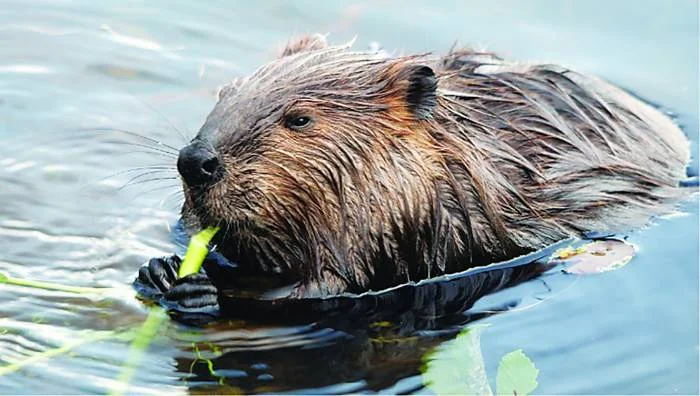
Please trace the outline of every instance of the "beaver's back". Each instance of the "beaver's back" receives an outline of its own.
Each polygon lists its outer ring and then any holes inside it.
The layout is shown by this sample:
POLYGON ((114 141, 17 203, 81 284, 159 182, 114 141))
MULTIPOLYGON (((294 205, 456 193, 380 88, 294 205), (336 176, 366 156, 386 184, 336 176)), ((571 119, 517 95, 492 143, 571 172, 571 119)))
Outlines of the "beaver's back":
POLYGON ((592 231, 605 232, 623 231, 644 225, 652 215, 665 213, 683 191, 677 185, 686 175, 685 170, 689 157, 689 142, 676 125, 657 110, 606 82, 555 66, 508 64, 491 55, 460 52, 443 57, 440 67, 440 105, 435 119, 444 127, 436 129, 436 137, 447 149, 446 162, 454 174, 461 175, 472 194, 476 246, 495 246, 487 255, 510 257, 516 248, 537 248, 568 235, 592 231))

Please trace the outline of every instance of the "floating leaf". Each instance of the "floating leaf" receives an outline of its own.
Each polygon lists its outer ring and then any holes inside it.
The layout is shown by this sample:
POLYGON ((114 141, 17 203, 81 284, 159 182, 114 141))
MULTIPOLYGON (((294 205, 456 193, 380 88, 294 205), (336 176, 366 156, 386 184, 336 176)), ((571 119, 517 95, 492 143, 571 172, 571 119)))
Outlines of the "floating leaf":
POLYGON ((563 271, 573 274, 588 274, 605 272, 618 269, 624 267, 636 255, 636 247, 621 240, 611 239, 605 239, 592 242, 581 246, 575 249, 571 247, 563 249, 555 252, 553 262, 567 266, 563 271))
POLYGON ((480 336, 482 329, 487 326, 474 326, 464 329, 454 340, 442 344, 423 357, 424 362, 422 379, 426 387, 439 395, 470 394, 491 395, 492 391, 487 380, 486 372, 480 345, 480 336))
POLYGON ((528 357, 524 353, 521 349, 506 354, 500 361, 497 373, 496 384, 497 395, 526 395, 532 392, 538 385, 537 379, 539 371, 528 357))

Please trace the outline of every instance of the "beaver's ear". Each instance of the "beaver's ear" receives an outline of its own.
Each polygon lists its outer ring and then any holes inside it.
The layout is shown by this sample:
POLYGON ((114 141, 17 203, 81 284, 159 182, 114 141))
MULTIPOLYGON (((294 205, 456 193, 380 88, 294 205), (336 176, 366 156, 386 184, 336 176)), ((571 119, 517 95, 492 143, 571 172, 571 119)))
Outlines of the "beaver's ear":
POLYGON ((317 34, 307 35, 293 38, 289 41, 279 56, 281 57, 292 55, 304 52, 323 49, 328 46, 325 35, 317 34))
POLYGON ((429 66, 421 65, 410 65, 403 68, 399 73, 398 80, 404 81, 404 97, 409 108, 418 119, 423 120, 431 118, 433 111, 437 104, 437 78, 433 70, 429 66))
POLYGON ((230 96, 236 93, 241 83, 241 79, 235 79, 230 82, 220 87, 217 94, 218 100, 220 100, 225 97, 230 96))

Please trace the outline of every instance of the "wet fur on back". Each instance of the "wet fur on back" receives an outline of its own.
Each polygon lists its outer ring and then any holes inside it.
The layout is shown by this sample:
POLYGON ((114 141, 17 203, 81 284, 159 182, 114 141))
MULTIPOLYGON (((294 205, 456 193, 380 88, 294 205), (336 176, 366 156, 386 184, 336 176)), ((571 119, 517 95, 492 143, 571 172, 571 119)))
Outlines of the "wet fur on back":
POLYGON ((491 54, 456 49, 442 58, 429 55, 388 58, 369 53, 353 52, 346 46, 328 48, 321 36, 313 36, 289 43, 282 56, 254 73, 223 88, 218 102, 197 136, 224 160, 225 177, 205 190, 185 186, 183 217, 192 231, 213 223, 224 227, 218 245, 222 253, 252 271, 281 275, 297 283, 291 296, 304 297, 379 289, 517 256, 567 237, 591 231, 616 232, 644 226, 652 216, 667 212, 684 192, 678 186, 690 156, 687 139, 671 121, 656 110, 603 81, 551 65, 520 65, 506 62, 491 54), (290 129, 288 120, 301 115, 313 121, 301 130, 290 129))

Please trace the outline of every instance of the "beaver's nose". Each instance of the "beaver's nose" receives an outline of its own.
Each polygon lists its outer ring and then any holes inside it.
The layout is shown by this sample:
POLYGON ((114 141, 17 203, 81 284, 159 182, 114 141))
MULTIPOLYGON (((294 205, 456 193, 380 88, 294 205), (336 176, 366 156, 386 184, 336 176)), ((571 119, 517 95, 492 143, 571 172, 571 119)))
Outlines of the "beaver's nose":
POLYGON ((199 186, 201 187, 213 184, 220 178, 222 173, 219 159, 211 150, 200 142, 196 141, 180 150, 177 166, 179 172, 189 186, 199 186))

